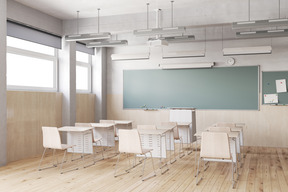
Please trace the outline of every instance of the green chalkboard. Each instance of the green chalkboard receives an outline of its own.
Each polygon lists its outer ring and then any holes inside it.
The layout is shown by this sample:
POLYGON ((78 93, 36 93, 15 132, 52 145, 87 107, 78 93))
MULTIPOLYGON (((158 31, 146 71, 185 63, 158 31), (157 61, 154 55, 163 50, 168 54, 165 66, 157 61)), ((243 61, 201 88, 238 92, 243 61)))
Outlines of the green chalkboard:
POLYGON ((246 67, 223 67, 204 69, 188 69, 166 70, 157 69, 145 70, 123 70, 123 107, 126 109, 141 108, 141 105, 151 109, 165 107, 165 108, 176 107, 194 107, 198 109, 219 109, 252 110, 258 110, 259 76, 259 66, 250 66, 246 67))
POLYGON ((276 71, 272 72, 262 72, 262 104, 264 104, 264 94, 278 94, 278 104, 283 105, 284 105, 288 104, 288 94, 287 92, 283 93, 277 93, 276 90, 276 80, 282 79, 286 79, 286 83, 287 83, 288 77, 288 71, 276 71))

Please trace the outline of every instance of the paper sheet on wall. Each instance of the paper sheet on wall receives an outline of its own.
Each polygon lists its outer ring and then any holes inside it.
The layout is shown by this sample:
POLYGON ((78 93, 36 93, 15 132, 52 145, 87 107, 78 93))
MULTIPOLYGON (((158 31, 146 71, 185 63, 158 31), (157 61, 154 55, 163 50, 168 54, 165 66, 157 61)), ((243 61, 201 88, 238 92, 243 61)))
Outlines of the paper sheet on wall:
POLYGON ((265 104, 274 103, 278 103, 278 95, 276 94, 264 94, 264 102, 265 104))
POLYGON ((286 79, 279 79, 281 80, 276 80, 276 89, 277 93, 287 92, 286 81, 286 79))

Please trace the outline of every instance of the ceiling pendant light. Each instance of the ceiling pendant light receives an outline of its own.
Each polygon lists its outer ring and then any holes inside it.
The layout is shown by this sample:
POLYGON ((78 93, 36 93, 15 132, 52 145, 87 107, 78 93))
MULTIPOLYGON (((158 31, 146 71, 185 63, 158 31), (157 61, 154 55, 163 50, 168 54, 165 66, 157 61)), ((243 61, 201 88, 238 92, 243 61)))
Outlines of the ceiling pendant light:
MULTIPOLYGON (((153 28, 149 29, 148 24, 149 19, 148 17, 149 3, 147 3, 147 29, 135 30, 133 32, 135 36, 145 36, 162 35, 167 35, 183 33, 187 30, 186 29, 185 27, 176 27, 160 28, 158 25, 157 28, 153 28)), ((160 10, 161 12, 161 9, 157 9, 158 13, 158 15, 160 10)))
MULTIPOLYGON (((165 40, 169 42, 167 43, 176 43, 191 42, 195 40, 195 36, 193 35, 183 35, 183 32, 181 36, 174 36, 164 37, 165 40)), ((173 28, 173 18, 174 20, 173 13, 174 13, 173 9, 173 5, 174 1, 171 1, 171 28, 173 28)))
POLYGON ((98 33, 83 34, 79 34, 79 11, 77 11, 77 34, 71 35, 66 35, 65 38, 66 41, 77 41, 94 40, 108 39, 111 38, 111 34, 108 32, 100 33, 100 28, 99 21, 100 23, 99 13, 100 9, 98 9, 98 33))
POLYGON ((269 27, 286 26, 288 25, 288 19, 286 18, 281 18, 280 9, 280 0, 279 1, 279 9, 278 13, 279 15, 278 19, 260 20, 250 21, 250 0, 249 1, 248 7, 249 21, 235 22, 232 23, 232 29, 241 29, 254 28, 269 27))
POLYGON ((128 41, 126 40, 107 40, 103 41, 95 41, 87 43, 86 46, 87 48, 100 47, 114 47, 118 46, 127 45, 128 43, 128 41))

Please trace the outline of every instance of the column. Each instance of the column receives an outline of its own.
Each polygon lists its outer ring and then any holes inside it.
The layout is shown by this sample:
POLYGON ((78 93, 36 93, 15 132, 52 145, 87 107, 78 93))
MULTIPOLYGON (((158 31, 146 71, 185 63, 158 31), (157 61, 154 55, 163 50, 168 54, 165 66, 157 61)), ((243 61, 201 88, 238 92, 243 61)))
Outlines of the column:
POLYGON ((107 117, 107 98, 106 100, 107 94, 107 71, 106 52, 106 48, 95 48, 95 56, 93 56, 92 63, 92 93, 96 95, 95 108, 95 122, 99 122, 100 119, 106 119, 107 117))
POLYGON ((63 98, 62 103, 62 125, 65 126, 70 126, 75 125, 76 119, 76 42, 67 42, 63 37, 62 39, 62 50, 59 51, 59 80, 58 78, 59 84, 59 92, 62 92, 63 96, 61 97, 63 98))
POLYGON ((7 88, 6 81, 6 44, 7 22, 7 1, 5 0, 0 0, 0 53, 0 166, 2 166, 6 165, 7 161, 6 152, 7 154, 7 148, 6 144, 7 138, 7 127, 6 122, 7 118, 6 101, 6 86, 7 88))

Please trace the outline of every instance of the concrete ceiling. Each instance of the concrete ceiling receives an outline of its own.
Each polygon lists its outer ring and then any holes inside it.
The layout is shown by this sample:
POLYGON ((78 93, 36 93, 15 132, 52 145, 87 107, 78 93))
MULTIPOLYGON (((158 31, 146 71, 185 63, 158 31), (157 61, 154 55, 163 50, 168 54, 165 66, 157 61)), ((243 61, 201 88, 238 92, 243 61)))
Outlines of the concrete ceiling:
MULTIPOLYGON (((100 16, 123 15, 126 14, 141 13, 146 12, 146 2, 150 2, 149 9, 151 11, 155 9, 171 9, 171 1, 169 0, 114 0, 14 0, 17 2, 38 10, 47 14, 53 16, 62 20, 75 19, 77 15, 77 11, 80 11, 79 18, 84 18, 97 17, 97 9, 100 8, 100 16)), ((187 7, 189 6, 193 7, 197 4, 201 2, 203 3, 203 0, 174 0, 174 4, 173 2, 174 9, 187 7)), ((204 0, 204 3, 208 3, 214 0, 204 0)))

